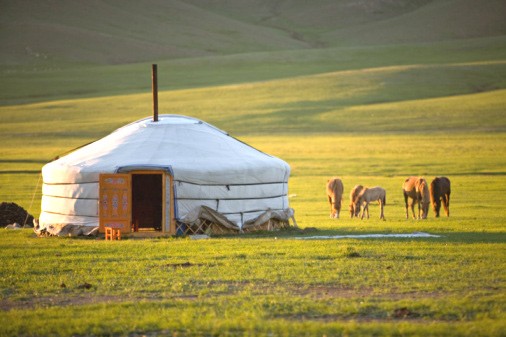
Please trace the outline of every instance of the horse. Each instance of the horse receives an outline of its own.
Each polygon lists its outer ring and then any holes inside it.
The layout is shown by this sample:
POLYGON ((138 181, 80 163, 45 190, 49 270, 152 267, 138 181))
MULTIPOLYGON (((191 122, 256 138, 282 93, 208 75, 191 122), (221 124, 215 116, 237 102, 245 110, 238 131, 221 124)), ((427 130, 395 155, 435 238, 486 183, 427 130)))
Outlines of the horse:
POLYGON ((416 177, 412 176, 407 178, 403 184, 403 191, 405 202, 406 215, 406 219, 410 218, 409 217, 409 211, 408 206, 410 206, 413 214, 413 218, 416 219, 414 208, 415 202, 418 206, 418 219, 426 219, 428 214, 428 210, 430 201, 430 195, 428 185, 426 181, 423 177, 416 177), (408 199, 412 199, 412 203, 408 204, 408 199))
POLYGON ((358 215, 360 212, 360 207, 356 208, 355 205, 355 201, 357 197, 360 193, 364 187, 361 185, 357 185, 353 187, 353 188, 350 192, 350 206, 349 206, 351 218, 356 217, 358 217, 358 215))
POLYGON ((380 208, 380 219, 386 220, 384 214, 384 207, 386 203, 386 191, 382 187, 376 186, 377 187, 369 188, 365 187, 358 195, 355 200, 355 209, 360 209, 360 205, 364 204, 361 216, 361 219, 363 219, 366 212, 367 212, 367 218, 369 218, 369 210, 368 206, 371 201, 378 201, 380 208))
POLYGON ((449 217, 450 213, 449 209, 451 188, 450 180, 446 177, 435 177, 431 183, 429 187, 430 193, 430 198, 433 208, 436 217, 439 217, 440 213, 441 203, 443 204, 447 217, 449 217))
POLYGON ((326 190, 331 211, 330 216, 332 218, 338 218, 341 210, 342 195, 344 189, 343 184, 341 179, 337 177, 333 177, 327 181, 326 190))

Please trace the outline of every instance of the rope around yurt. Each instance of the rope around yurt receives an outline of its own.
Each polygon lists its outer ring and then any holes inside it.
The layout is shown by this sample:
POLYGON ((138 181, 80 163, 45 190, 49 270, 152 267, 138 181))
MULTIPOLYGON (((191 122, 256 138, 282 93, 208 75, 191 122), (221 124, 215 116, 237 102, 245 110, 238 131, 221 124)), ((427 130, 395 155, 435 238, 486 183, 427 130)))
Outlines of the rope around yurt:
POLYGON ((41 181, 42 173, 39 173, 38 181, 37 182, 34 190, 32 195, 32 199, 29 207, 27 211, 26 217, 24 221, 23 226, 25 226, 27 222, 30 215, 29 213, 32 208, 35 197, 36 194, 39 187, 40 181, 41 181))

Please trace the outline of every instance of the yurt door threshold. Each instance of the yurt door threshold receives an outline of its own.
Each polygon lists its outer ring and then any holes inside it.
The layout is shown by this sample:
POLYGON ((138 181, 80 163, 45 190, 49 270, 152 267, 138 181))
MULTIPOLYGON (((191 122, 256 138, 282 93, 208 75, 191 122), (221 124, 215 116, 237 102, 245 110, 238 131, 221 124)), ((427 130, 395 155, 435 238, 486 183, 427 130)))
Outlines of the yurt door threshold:
POLYGON ((166 180, 167 174, 163 171, 134 171, 126 173, 104 174, 100 174, 100 228, 100 232, 104 232, 106 227, 119 228, 122 233, 137 236, 150 236, 165 233, 170 234, 171 230, 170 211, 166 214, 166 180))

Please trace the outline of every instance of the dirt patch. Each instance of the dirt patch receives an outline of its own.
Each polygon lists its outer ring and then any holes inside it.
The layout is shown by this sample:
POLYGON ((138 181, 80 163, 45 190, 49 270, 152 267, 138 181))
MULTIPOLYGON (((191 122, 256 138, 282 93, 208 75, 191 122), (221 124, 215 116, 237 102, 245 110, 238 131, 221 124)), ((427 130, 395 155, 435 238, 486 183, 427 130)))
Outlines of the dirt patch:
POLYGON ((128 297, 116 295, 97 295, 93 293, 90 293, 86 295, 63 295, 36 297, 28 299, 14 300, 0 300, 0 311, 8 311, 18 309, 29 309, 42 308, 57 307, 76 306, 109 303, 138 302, 142 301, 157 302, 169 299, 176 300, 188 300, 193 301, 200 297, 196 294, 178 294, 168 297, 128 297))
POLYGON ((180 268, 186 268, 196 266, 200 266, 200 264, 196 264, 189 262, 185 262, 183 263, 171 263, 166 265, 166 267, 170 267, 175 269, 180 268))
MULTIPOLYGON (((391 292, 377 293, 371 288, 353 289, 355 288, 328 285, 302 286, 293 285, 280 287, 276 285, 267 286, 259 288, 247 281, 227 281, 216 280, 205 282, 197 282, 198 286, 210 290, 203 296, 207 299, 222 296, 232 296, 236 293, 248 288, 257 296, 267 295, 281 291, 286 292, 293 297, 305 297, 316 301, 323 300, 340 299, 359 300, 364 298, 391 301, 410 299, 442 298, 449 294, 433 292, 395 292, 394 288, 391 292)), ((196 293, 175 293, 168 296, 160 297, 159 295, 147 296, 101 295, 94 293, 95 285, 85 282, 76 286, 80 293, 67 293, 68 286, 63 283, 59 285, 62 292, 54 295, 19 299, 6 299, 0 300, 0 311, 7 311, 17 309, 26 309, 56 307, 63 307, 71 305, 86 305, 102 303, 112 303, 148 301, 156 302, 170 299, 174 300, 193 301, 198 300, 200 296, 196 293)), ((372 320, 379 318, 376 314, 362 313, 357 317, 348 317, 341 315, 319 315, 312 317, 307 315, 303 317, 298 314, 282 316, 286 319, 306 319, 327 321, 349 319, 372 320)), ((381 313, 389 319, 419 319, 420 315, 409 308, 401 307, 389 313, 381 313)), ((170 264, 170 268, 186 268, 197 265, 188 263, 170 264)))
POLYGON ((13 301, 14 300, 0 300, 0 310, 7 311, 15 309, 23 309, 44 308, 57 306, 62 307, 72 305, 82 305, 113 302, 121 302, 129 300, 119 296, 98 296, 91 294, 88 296, 71 296, 63 295, 51 296, 35 297, 13 301))
MULTIPOLYGON (((316 321, 328 323, 338 321, 346 322, 350 321, 367 322, 396 322, 397 318, 389 315, 387 312, 384 317, 377 317, 359 314, 345 314, 341 315, 337 314, 313 315, 308 314, 286 315, 276 315, 277 319, 278 318, 286 319, 292 321, 316 321)), ((417 317, 403 318, 411 322, 421 321, 424 319, 419 316, 417 317)))
POLYGON ((307 287, 303 289, 293 289, 294 293, 304 297, 310 297, 315 299, 338 298, 345 298, 349 299, 354 298, 368 297, 372 295, 373 292, 372 289, 356 289, 340 287, 330 286, 313 286, 311 287, 307 287))
POLYGON ((402 307, 394 310, 392 317, 396 319, 415 318, 420 317, 420 314, 415 312, 414 312, 406 307, 402 307))
POLYGON ((344 287, 328 285, 318 285, 301 288, 293 287, 290 292, 299 296, 308 297, 318 300, 322 299, 339 298, 351 299, 354 298, 375 298, 389 300, 413 299, 432 298, 440 298, 448 295, 449 294, 438 292, 397 292, 394 288, 389 292, 377 293, 371 288, 366 288, 356 289, 349 287, 344 287))

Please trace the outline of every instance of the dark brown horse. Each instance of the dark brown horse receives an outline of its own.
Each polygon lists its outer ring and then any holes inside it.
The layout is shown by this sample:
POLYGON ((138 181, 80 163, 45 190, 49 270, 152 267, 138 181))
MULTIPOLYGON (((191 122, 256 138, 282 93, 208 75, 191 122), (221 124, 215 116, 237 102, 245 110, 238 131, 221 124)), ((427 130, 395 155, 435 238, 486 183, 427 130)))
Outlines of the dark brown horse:
POLYGON ((355 217, 359 217, 358 216, 360 212, 360 205, 357 207, 355 207, 355 201, 358 196, 364 187, 361 185, 356 185, 350 192, 350 206, 349 206, 351 218, 355 217))
POLYGON ((446 177, 436 177, 431 183, 429 187, 430 193, 430 198, 433 208, 436 217, 439 217, 440 213, 441 204, 442 202, 446 214, 448 218, 450 214, 449 208, 450 202, 451 185, 450 180, 446 177))
POLYGON ((342 197, 344 189, 341 179, 337 177, 334 177, 327 181, 326 190, 331 211, 330 216, 332 218, 339 218, 340 211, 341 209, 342 197))
POLYGON ((418 219, 426 219, 428 214, 428 210, 430 202, 430 196, 429 189, 428 185, 426 181, 423 177, 416 177, 412 176, 405 180, 403 187, 403 192, 405 201, 406 215, 406 219, 410 218, 409 217, 409 213, 408 206, 410 206, 412 211, 413 217, 416 219, 414 208, 415 202, 418 206, 418 219), (411 203, 408 204, 409 199, 411 199, 411 203))

